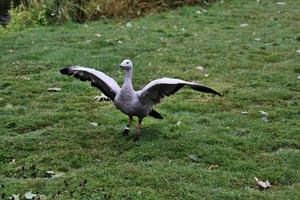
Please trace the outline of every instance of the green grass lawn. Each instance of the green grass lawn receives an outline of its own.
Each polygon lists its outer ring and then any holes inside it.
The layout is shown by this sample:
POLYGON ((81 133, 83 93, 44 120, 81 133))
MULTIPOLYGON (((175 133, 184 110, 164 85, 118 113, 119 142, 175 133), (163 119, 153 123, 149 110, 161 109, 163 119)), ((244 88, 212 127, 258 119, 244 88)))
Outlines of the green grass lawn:
POLYGON ((1 71, 0 90, 0 199, 6 199, 13 194, 23 195, 29 191, 48 199, 181 199, 300 199, 300 94, 300 52, 300 11, 300 0, 283 0, 287 4, 282 5, 273 0, 264 1, 232 0, 218 2, 205 10, 199 7, 183 7, 176 10, 132 20, 106 20, 84 24, 72 24, 31 28, 20 32, 0 34, 0 67, 1 71), (70 65, 90 66, 109 74, 122 84, 124 73, 117 67, 124 58, 131 58, 134 62, 134 85, 137 90, 155 78, 174 77, 205 84, 224 94, 220 97, 197 93, 189 89, 183 89, 173 96, 167 98, 155 108, 164 116, 164 120, 149 118, 144 119, 141 142, 133 143, 134 128, 129 139, 120 134, 127 121, 127 116, 117 111, 111 102, 97 102, 92 98, 100 93, 88 84, 60 74, 58 69, 70 65), (261 192, 253 177, 270 181, 272 187, 261 192), (55 93, 46 92, 49 87, 60 87, 63 91, 55 93), (269 113, 267 120, 263 120, 259 110, 269 113), (50 178, 46 171, 54 171, 58 177, 50 178), (204 67, 204 72, 195 68, 200 65, 204 67), (97 127, 92 127, 91 122, 99 123, 97 127), (219 166, 209 170, 211 165, 219 166), (127 27, 128 21, 133 25, 127 27))

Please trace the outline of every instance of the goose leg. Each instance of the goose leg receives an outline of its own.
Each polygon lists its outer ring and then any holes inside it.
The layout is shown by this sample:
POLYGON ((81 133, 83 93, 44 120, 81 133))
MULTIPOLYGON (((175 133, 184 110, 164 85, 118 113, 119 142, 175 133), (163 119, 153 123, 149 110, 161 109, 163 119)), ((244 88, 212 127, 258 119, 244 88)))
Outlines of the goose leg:
POLYGON ((139 118, 138 121, 138 123, 136 127, 136 136, 134 140, 134 141, 138 141, 140 139, 141 133, 142 122, 143 118, 139 118))
POLYGON ((123 132, 124 137, 125 136, 128 136, 129 134, 131 122, 132 122, 133 118, 132 116, 129 116, 128 121, 128 123, 125 128, 123 132))

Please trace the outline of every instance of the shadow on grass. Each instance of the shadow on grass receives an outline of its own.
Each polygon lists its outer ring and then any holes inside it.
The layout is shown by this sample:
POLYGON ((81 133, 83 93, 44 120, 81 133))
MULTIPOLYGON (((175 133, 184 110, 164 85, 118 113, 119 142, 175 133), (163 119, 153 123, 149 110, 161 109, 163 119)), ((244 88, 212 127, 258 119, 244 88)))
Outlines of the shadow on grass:
POLYGON ((122 130, 119 131, 118 134, 114 134, 113 139, 112 137, 112 142, 115 144, 122 145, 117 147, 119 148, 123 145, 121 144, 125 145, 131 143, 133 147, 135 143, 136 144, 140 144, 156 141, 160 138, 164 136, 163 135, 161 131, 158 127, 153 127, 153 125, 151 126, 146 126, 142 128, 141 137, 139 141, 135 142, 134 143, 134 139, 136 135, 136 129, 135 127, 131 127, 130 131, 129 136, 123 136, 122 130))

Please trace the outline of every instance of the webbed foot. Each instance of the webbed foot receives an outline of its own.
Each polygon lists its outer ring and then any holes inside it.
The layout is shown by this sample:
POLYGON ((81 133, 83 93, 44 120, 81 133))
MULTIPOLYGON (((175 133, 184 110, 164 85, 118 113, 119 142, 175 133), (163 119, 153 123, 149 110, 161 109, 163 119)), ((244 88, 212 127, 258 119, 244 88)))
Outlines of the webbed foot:
POLYGON ((126 127, 123 131, 123 136, 129 136, 130 129, 126 127))
POLYGON ((134 139, 133 140, 134 142, 138 142, 140 139, 141 138, 140 135, 136 135, 134 139))

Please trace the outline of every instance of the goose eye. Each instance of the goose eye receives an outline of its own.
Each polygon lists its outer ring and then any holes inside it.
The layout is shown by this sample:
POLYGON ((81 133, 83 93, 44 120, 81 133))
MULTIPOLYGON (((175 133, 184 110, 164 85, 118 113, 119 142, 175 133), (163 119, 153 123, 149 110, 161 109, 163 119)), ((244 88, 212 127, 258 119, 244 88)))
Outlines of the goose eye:
POLYGON ((129 64, 129 62, 125 63, 128 64, 129 64))

